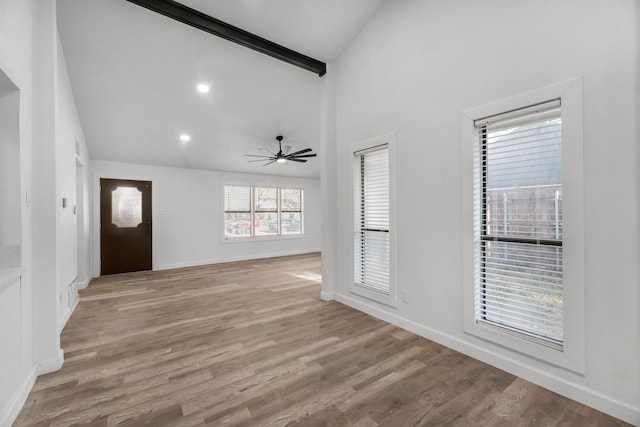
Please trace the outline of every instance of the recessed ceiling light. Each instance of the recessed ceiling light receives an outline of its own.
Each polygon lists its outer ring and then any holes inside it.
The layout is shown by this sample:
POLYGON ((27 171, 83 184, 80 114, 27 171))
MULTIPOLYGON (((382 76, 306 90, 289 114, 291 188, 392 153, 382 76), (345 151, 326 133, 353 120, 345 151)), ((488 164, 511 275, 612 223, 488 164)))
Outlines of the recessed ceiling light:
POLYGON ((186 142, 190 141, 191 137, 187 134, 183 134, 179 137, 182 142, 186 142))
POLYGON ((197 90, 201 93, 207 93, 211 90, 210 89, 209 85, 202 83, 201 83, 197 85, 197 90))

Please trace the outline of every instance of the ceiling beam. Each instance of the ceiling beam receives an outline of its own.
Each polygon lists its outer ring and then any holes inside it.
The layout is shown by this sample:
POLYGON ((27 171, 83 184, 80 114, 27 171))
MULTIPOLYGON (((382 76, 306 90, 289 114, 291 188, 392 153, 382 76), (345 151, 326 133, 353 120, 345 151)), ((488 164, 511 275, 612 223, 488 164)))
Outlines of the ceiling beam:
POLYGON ((321 77, 326 73, 326 64, 322 62, 272 42, 188 7, 172 0, 126 0, 128 1, 191 26, 249 48, 317 74, 321 77))

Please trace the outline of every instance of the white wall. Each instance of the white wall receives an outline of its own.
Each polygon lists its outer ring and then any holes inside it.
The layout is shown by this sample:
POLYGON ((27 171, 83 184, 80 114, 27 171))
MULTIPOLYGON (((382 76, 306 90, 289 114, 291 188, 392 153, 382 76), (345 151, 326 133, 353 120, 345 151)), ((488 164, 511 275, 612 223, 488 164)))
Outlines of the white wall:
MULTIPOLYGON (((634 0, 565 0, 488 1, 398 0, 386 3, 336 63, 337 167, 327 173, 336 173, 339 183, 349 179, 347 145, 394 131, 397 136, 397 230, 398 288, 409 292, 410 301, 393 309, 348 293, 352 278, 350 258, 351 219, 338 214, 336 246, 322 248, 337 253, 335 298, 549 388, 631 422, 640 423, 640 355, 638 203, 636 108, 637 17, 634 0), (463 333, 462 278, 461 111, 578 76, 583 76, 584 135, 586 346, 586 375, 579 375, 463 333)), ((342 185, 335 206, 336 212, 348 212, 351 196, 342 185)), ((330 195, 324 194, 323 202, 332 204, 330 195)))
POLYGON ((94 274, 98 276, 100 271, 99 204, 99 178, 146 180, 152 181, 153 251, 153 269, 164 269, 229 261, 320 251, 320 180, 260 175, 244 174, 152 166, 102 161, 92 161, 94 174, 93 209, 94 274), (222 192, 224 184, 235 185, 256 185, 304 188, 304 201, 305 233, 304 238, 250 239, 239 241, 224 241, 223 236, 223 201, 222 192))
MULTIPOLYGON (((20 168, 19 112, 19 92, 15 91, 10 94, 0 94, 0 206, 3 206, 0 210, 0 269, 10 267, 20 267, 20 247, 22 243, 21 234, 21 205, 20 168), (14 257, 11 252, 15 252, 14 257)), ((7 78, 2 74, 0 78, 0 83, 7 78)))
MULTIPOLYGON (((20 200, 22 245, 21 264, 27 266, 31 264, 32 238, 31 209, 24 204, 24 196, 31 186, 31 158, 33 115, 32 50, 33 10, 31 1, 0 0, 0 68, 20 91, 19 141, 20 145, 20 200)), ((35 379, 33 371, 34 364, 33 303, 33 285, 32 272, 27 268, 21 271, 21 276, 4 283, 0 280, 0 304, 3 313, 0 325, 0 335, 3 341, 3 354, 0 366, 0 415, 0 425, 10 425, 21 407, 35 379)))
POLYGON ((83 131, 78 114, 67 70, 63 47, 58 36, 57 41, 57 114, 56 139, 56 196, 58 216, 56 225, 58 264, 58 276, 57 285, 60 308, 58 312, 58 324, 60 331, 72 312, 74 301, 69 301, 69 286, 76 278, 82 287, 89 283, 90 257, 79 257, 84 263, 80 269, 84 274, 78 278, 78 243, 83 244, 85 252, 90 247, 89 240, 91 236, 89 226, 91 220, 88 200, 91 186, 91 165, 83 131), (82 165, 80 188, 83 206, 79 207, 77 195, 78 189, 76 172, 77 162, 82 165), (78 239, 77 221, 82 221, 84 226, 78 239), (67 208, 62 207, 62 198, 67 199, 67 208), (80 154, 76 154, 76 143, 78 144, 80 154))
MULTIPOLYGON (((18 202, 20 215, 22 250, 21 256, 22 268, 8 276, 0 277, 0 305, 2 312, 0 327, 0 339, 2 346, 0 369, 0 425, 11 425, 34 383, 36 376, 59 368, 63 360, 58 331, 71 312, 67 299, 66 282, 75 275, 77 254, 73 244, 68 242, 75 239, 75 219, 58 205, 63 194, 74 200, 76 160, 74 145, 76 140, 80 141, 82 149, 86 151, 61 50, 57 38, 55 0, 22 1, 0 0, 0 68, 20 91, 19 140, 20 153, 18 202)), ((86 163, 85 191, 90 192, 90 165, 87 153, 80 160, 86 163)), ((87 227, 85 240, 90 238, 87 227)), ((85 214, 89 215, 88 201, 85 214)), ((90 271, 87 260, 86 271, 90 271)))

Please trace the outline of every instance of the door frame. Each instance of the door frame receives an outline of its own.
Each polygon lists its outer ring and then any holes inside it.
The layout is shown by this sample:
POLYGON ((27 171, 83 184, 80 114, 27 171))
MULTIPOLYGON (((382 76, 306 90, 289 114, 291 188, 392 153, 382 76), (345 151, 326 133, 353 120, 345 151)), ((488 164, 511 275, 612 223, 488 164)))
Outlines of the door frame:
POLYGON ((157 257, 157 240, 158 219, 156 200, 158 198, 152 195, 157 192, 156 181, 151 177, 147 175, 128 174, 95 172, 93 178, 93 250, 93 277, 101 277, 101 241, 100 233, 101 229, 100 216, 100 179, 130 180, 143 181, 148 181, 152 183, 151 209, 154 220, 152 228, 152 270, 158 270, 157 257))
POLYGON ((85 201, 84 186, 84 166, 79 157, 77 155, 75 160, 76 168, 76 204, 75 206, 77 254, 77 279, 78 287, 85 288, 88 281, 87 277, 88 273, 86 270, 88 257, 87 253, 89 249, 86 246, 84 231, 84 226, 86 221, 84 205, 85 201))

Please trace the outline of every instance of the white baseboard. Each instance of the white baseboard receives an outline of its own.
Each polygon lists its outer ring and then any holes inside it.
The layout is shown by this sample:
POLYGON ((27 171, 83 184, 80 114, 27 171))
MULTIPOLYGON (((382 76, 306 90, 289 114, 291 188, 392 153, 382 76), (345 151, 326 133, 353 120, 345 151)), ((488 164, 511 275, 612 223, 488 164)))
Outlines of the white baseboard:
POLYGON ((57 356, 52 358, 40 361, 36 364, 35 371, 38 376, 57 371, 62 367, 64 360, 64 353, 62 349, 59 349, 57 356))
POLYGON ((175 263, 163 264, 158 265, 154 270, 164 270, 180 268, 200 266, 205 265, 225 263, 229 262, 244 261, 256 259, 261 259, 277 257, 299 255, 320 252, 320 249, 305 249, 307 250, 284 251, 265 253, 248 256, 244 255, 233 257, 215 259, 175 263))
POLYGON ((621 401, 579 384, 575 383, 521 363, 506 356, 481 347, 409 320, 351 296, 342 294, 334 294, 335 300, 353 308, 402 328, 498 368, 581 403, 618 418, 633 425, 640 425, 640 407, 621 401))
POLYGON ((28 376, 25 379, 22 385, 15 393, 4 410, 0 415, 0 427, 13 425, 25 403, 31 390, 38 376, 59 370, 62 366, 64 358, 64 352, 60 348, 56 357, 38 362, 32 369, 28 376))
POLYGON ((323 291, 321 291, 320 295, 320 299, 324 301, 332 301, 335 299, 335 295, 336 294, 323 291))
POLYGON ((64 328, 69 319, 75 310, 79 302, 79 297, 75 302, 73 306, 69 308, 62 318, 59 322, 58 327, 58 334, 60 334, 64 328))
POLYGON ((2 413, 0 415, 0 426, 10 426, 14 423, 25 403, 37 377, 35 367, 25 379, 22 386, 17 390, 2 413))

